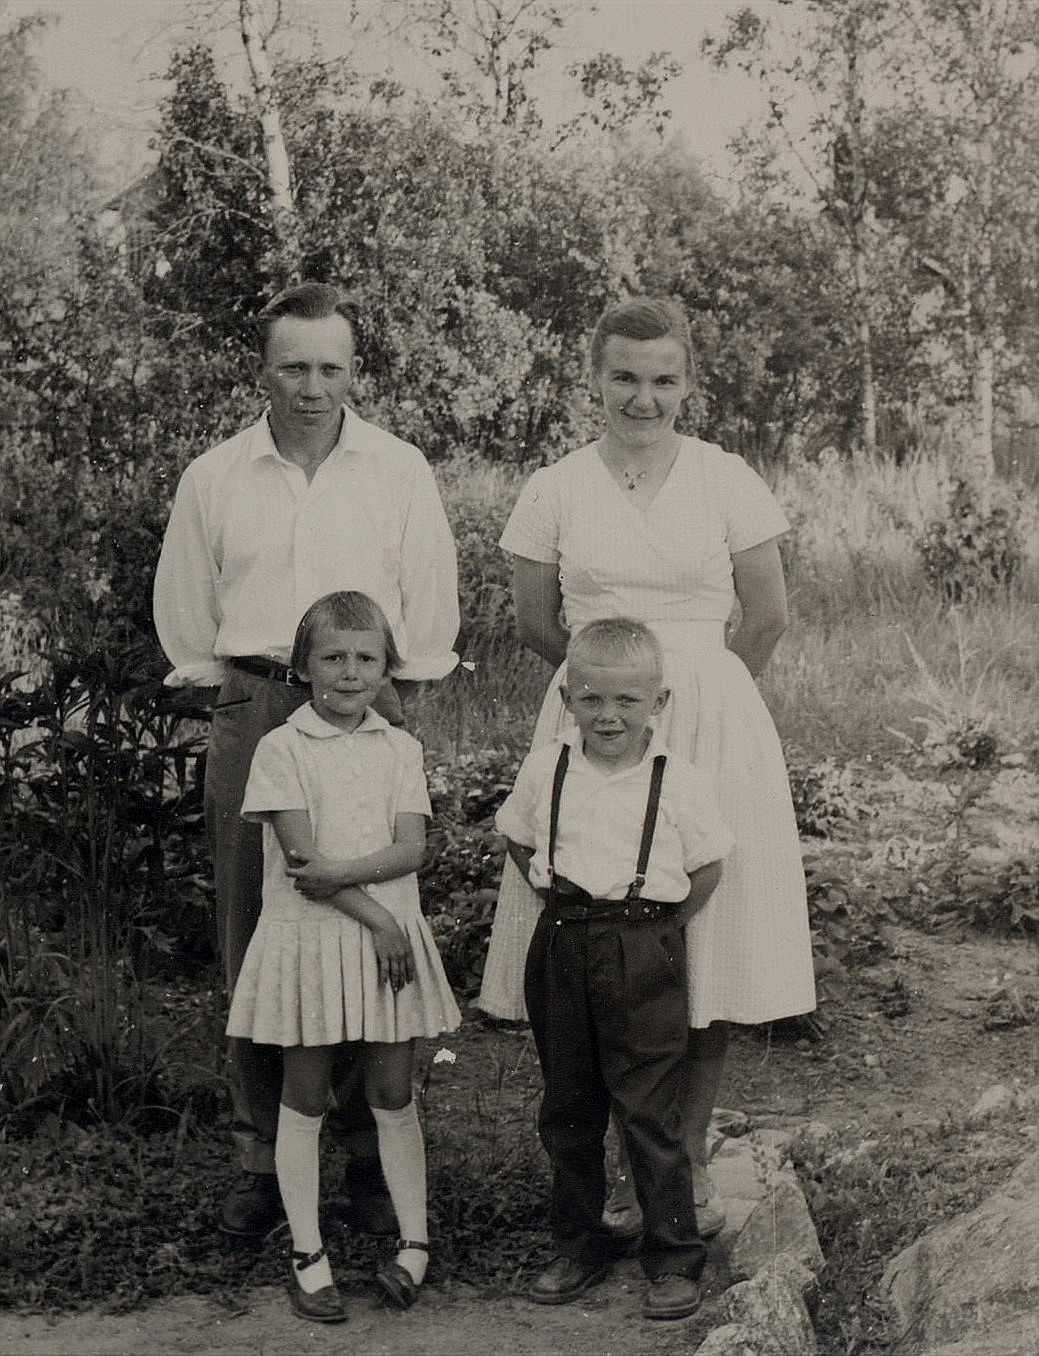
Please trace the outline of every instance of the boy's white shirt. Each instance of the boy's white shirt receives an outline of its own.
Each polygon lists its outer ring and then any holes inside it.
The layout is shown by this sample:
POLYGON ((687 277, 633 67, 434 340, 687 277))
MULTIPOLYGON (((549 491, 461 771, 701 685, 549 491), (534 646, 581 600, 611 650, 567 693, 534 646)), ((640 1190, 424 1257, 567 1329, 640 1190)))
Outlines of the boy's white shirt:
POLYGON ((549 885, 548 844, 552 786, 561 744, 570 744, 571 754, 563 792, 555 852, 555 871, 599 899, 623 899, 635 874, 654 757, 661 752, 668 755, 654 837, 642 897, 675 903, 687 897, 691 872, 728 855, 735 838, 719 816, 715 789, 710 775, 670 753, 655 731, 645 754, 637 765, 615 773, 602 772, 587 761, 577 732, 528 753, 520 769, 512 792, 496 813, 496 828, 517 844, 535 849, 528 878, 536 889, 549 885))

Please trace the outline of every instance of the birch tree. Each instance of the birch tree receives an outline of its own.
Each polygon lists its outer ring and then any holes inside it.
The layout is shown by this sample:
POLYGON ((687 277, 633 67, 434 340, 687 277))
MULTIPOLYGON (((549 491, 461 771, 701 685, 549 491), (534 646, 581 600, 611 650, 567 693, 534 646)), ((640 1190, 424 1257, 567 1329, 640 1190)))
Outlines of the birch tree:
POLYGON ((281 275, 281 284, 285 285, 300 280, 302 251, 300 225, 294 201, 290 159, 283 131, 279 104, 267 48, 268 34, 263 34, 253 0, 238 0, 240 32, 247 59, 262 134, 272 225, 275 242, 275 272, 281 275))

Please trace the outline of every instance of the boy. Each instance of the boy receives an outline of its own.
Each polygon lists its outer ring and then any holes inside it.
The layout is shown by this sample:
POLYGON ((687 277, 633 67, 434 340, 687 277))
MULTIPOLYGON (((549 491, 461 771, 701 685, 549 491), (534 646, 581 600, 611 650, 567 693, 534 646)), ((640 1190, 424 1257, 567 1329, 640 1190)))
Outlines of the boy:
POLYGON ((577 733, 529 753, 496 820, 514 860, 546 903, 527 954, 525 996, 545 1082, 538 1129, 554 1170, 549 1220, 559 1255, 529 1290, 529 1299, 546 1304, 569 1303, 606 1276, 617 1245, 601 1221, 605 1198, 604 1139, 612 1103, 625 1139, 644 1220, 640 1259, 648 1281, 643 1317, 682 1319, 696 1309, 706 1248, 697 1231, 689 1160, 682 1141, 681 1109, 687 1020, 683 926, 714 890, 733 837, 717 815, 706 775, 669 755, 649 724, 666 706, 660 646, 650 630, 638 621, 619 617, 589 624, 569 642, 563 700, 577 723, 577 733))

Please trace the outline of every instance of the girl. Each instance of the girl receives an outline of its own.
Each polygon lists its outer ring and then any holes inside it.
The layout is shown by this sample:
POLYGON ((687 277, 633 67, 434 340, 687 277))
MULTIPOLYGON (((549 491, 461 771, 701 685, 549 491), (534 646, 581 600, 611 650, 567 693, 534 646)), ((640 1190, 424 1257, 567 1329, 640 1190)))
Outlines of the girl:
POLYGON ((414 1303, 427 1267, 426 1170, 422 1134, 412 1096, 413 1039, 455 1029, 461 1020, 428 925, 420 913, 416 873, 425 851, 425 818, 430 812, 419 743, 369 709, 384 680, 401 663, 392 633, 379 604, 360 592, 338 592, 312 604, 297 627, 290 667, 311 686, 312 700, 260 741, 252 763, 241 814, 264 824, 263 908, 231 1000, 228 1035, 283 1047, 284 1073, 275 1149, 276 1172, 292 1235, 293 1266, 288 1289, 294 1313, 311 1321, 341 1322, 347 1315, 333 1280, 319 1228, 319 1137, 337 1045, 363 1040, 366 1094, 376 1120, 380 1160, 400 1229, 396 1260, 381 1267, 375 1277, 390 1301, 405 1309, 414 1303))

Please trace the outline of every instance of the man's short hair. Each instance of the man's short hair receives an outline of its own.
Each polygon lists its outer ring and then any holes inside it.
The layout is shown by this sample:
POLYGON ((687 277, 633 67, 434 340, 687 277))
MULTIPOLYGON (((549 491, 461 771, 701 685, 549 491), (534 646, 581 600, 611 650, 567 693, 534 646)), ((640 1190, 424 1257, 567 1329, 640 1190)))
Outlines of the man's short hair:
POLYGON ((584 663, 602 666, 645 664, 654 674, 658 682, 663 676, 663 653, 659 642, 649 627, 637 619, 626 617, 617 617, 597 620, 586 625, 571 638, 567 650, 567 664, 572 665, 584 663))
POLYGON ((260 357, 266 358, 269 333, 274 321, 285 316, 316 320, 339 314, 350 326, 355 346, 360 342, 360 310, 355 300, 330 283, 307 282, 282 291, 272 298, 253 318, 258 337, 260 357))

